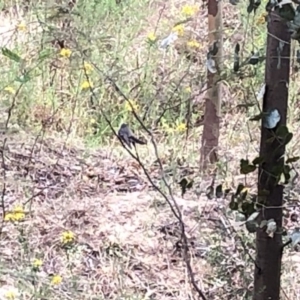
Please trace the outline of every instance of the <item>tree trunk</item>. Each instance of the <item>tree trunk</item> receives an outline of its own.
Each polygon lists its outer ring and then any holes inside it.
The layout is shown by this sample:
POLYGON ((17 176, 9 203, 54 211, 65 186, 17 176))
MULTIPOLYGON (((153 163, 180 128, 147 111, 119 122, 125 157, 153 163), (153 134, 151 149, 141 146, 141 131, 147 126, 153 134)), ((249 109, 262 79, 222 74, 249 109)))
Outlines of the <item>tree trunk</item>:
POLYGON ((269 299, 276 300, 280 300, 280 281, 281 269, 282 247, 282 215, 283 193, 284 186, 277 183, 274 173, 274 166, 279 167, 283 167, 284 161, 285 146, 281 144, 276 138, 270 143, 270 138, 274 136, 276 128, 281 125, 286 125, 286 119, 288 99, 289 69, 290 71, 290 36, 285 22, 281 20, 277 13, 271 11, 268 27, 267 50, 265 76, 266 91, 263 102, 263 111, 265 112, 271 109, 278 109, 281 119, 275 129, 267 129, 262 124, 261 132, 260 157, 265 159, 259 170, 258 183, 258 197, 259 203, 265 204, 260 214, 260 221, 274 219, 277 225, 277 229, 273 238, 268 236, 264 228, 258 228, 256 238, 256 257, 254 287, 254 293, 253 300, 265 300, 269 299), (283 48, 280 54, 277 52, 282 42, 283 48), (267 191, 267 195, 262 196, 264 191, 267 191))
POLYGON ((213 73, 207 70, 207 86, 208 90, 205 99, 205 111, 203 124, 203 128, 201 152, 201 164, 204 169, 211 163, 217 162, 217 150, 219 138, 220 116, 221 104, 220 97, 219 66, 222 59, 222 48, 223 44, 222 35, 222 1, 212 0, 208 0, 208 19, 209 41, 211 46, 217 42, 218 51, 212 58, 215 60, 217 72, 213 73))

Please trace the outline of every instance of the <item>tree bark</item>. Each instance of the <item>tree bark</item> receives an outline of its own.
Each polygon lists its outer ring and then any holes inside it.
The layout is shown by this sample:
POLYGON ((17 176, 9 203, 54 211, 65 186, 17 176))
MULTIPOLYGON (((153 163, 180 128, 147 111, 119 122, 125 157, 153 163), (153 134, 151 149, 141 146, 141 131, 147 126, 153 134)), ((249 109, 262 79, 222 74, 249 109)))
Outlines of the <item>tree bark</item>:
POLYGON ((282 250, 282 214, 283 194, 284 186, 277 183, 274 173, 274 166, 283 167, 284 161, 285 146, 280 143, 276 137, 271 143, 269 139, 275 135, 275 130, 281 125, 286 125, 286 120, 288 100, 288 91, 290 64, 290 35, 287 27, 284 21, 282 21, 276 12, 271 12, 268 27, 267 48, 265 77, 266 91, 263 102, 263 111, 265 112, 271 109, 277 109, 281 117, 281 120, 274 130, 265 128, 262 124, 261 131, 260 157, 265 159, 259 170, 258 183, 258 202, 264 205, 259 217, 260 221, 274 219, 277 225, 277 229, 273 238, 268 236, 264 228, 258 228, 256 235, 256 256, 253 300, 265 300, 269 299, 276 300, 280 300, 280 282, 282 250), (278 50, 281 44, 283 48, 279 54, 278 50), (263 194, 266 190, 268 194, 263 194))
POLYGON ((212 0, 208 0, 208 19, 209 41, 211 47, 216 41, 218 44, 218 51, 213 58, 216 64, 217 73, 212 73, 207 69, 207 86, 208 90, 205 99, 205 111, 203 125, 203 131, 201 145, 201 165, 205 170, 209 164, 214 163, 218 160, 217 154, 217 150, 219 138, 220 116, 221 105, 220 96, 219 68, 222 58, 222 49, 223 45, 222 34, 222 1, 212 0))

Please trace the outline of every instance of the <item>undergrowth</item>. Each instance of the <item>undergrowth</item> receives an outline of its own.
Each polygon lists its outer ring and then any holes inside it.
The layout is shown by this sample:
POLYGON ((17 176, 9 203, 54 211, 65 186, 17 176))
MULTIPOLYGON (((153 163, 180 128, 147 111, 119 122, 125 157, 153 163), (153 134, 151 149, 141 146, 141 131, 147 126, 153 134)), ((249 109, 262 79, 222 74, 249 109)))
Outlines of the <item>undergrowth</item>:
MULTIPOLYGON (((0 274, 1 278, 0 299, 195 299, 178 247, 178 227, 164 200, 153 191, 142 171, 120 146, 111 128, 118 129, 121 123, 128 123, 135 132, 149 139, 135 115, 153 132, 166 173, 183 211, 189 237, 192 265, 199 286, 213 299, 250 299, 253 277, 253 237, 244 232, 235 222, 235 216, 229 211, 227 199, 208 199, 203 193, 210 183, 198 168, 200 136, 206 89, 207 16, 206 7, 192 1, 82 1, 51 1, 19 2, 3 1, 2 6, 0 33, 2 79, 0 85, 1 141, 5 146, 2 157, 6 167, 1 173, 2 206, 2 217, 0 274), (179 196, 178 179, 186 177, 196 182, 185 198, 179 196), (176 32, 179 38, 167 48, 162 48, 162 40, 176 32), (228 232, 229 226, 236 230, 228 232)), ((236 7, 224 3, 224 43, 222 118, 217 181, 229 188, 235 188, 241 181, 250 189, 256 189, 256 178, 239 175, 239 160, 246 157, 254 158, 258 154, 259 127, 248 119, 259 112, 259 99, 255 96, 264 81, 263 63, 256 66, 248 65, 239 76, 233 72, 233 47, 238 42, 242 44, 244 57, 259 53, 264 56, 266 36, 263 9, 259 9, 254 17, 246 15, 243 3, 236 7)), ((154 150, 148 145, 138 149, 141 160, 160 187, 161 181, 154 150)), ((295 273, 293 261, 285 265, 284 288, 294 300, 300 284, 289 277, 289 270, 295 273)), ((291 83, 290 127, 296 128, 298 119, 296 80, 291 83)), ((297 131, 288 150, 288 154, 297 155, 297 131)))

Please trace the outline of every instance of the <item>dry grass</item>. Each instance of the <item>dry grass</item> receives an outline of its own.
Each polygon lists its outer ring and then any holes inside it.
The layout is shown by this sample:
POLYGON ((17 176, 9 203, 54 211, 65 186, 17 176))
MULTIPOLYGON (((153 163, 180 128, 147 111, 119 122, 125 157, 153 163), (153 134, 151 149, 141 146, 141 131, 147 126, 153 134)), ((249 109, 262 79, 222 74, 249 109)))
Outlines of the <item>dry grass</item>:
MULTIPOLYGON (((21 222, 3 222, 0 244, 0 299, 6 299, 5 292, 15 289, 19 299, 196 299, 181 254, 180 229, 165 200, 153 188, 139 165, 120 145, 101 116, 92 110, 88 104, 92 94, 82 91, 78 87, 85 77, 80 72, 82 49, 86 47, 91 51, 90 61, 100 68, 92 76, 99 107, 104 109, 115 129, 121 121, 128 120, 135 123, 132 114, 124 109, 124 100, 107 85, 101 74, 111 72, 124 91, 130 91, 138 83, 143 84, 139 92, 131 91, 130 98, 140 99, 140 115, 151 99, 151 105, 145 123, 151 129, 165 99, 181 107, 165 117, 163 126, 155 126, 155 139, 158 144, 158 151, 177 202, 182 212, 189 243, 189 253, 197 284, 208 295, 208 299, 250 299, 253 279, 253 263, 249 257, 254 255, 254 237, 235 221, 235 215, 228 207, 228 199, 208 199, 204 193, 211 182, 210 176, 204 176, 198 167, 200 127, 192 128, 187 136, 175 129, 184 120, 185 108, 182 104, 190 100, 198 104, 198 116, 203 108, 201 91, 205 85, 206 28, 206 13, 202 8, 197 19, 188 25, 190 34, 201 43, 198 64, 190 64, 173 47, 166 53, 155 51, 149 54, 144 42, 147 34, 156 28, 160 39, 168 34, 178 16, 181 5, 191 2, 170 1, 166 4, 157 1, 132 5, 131 19, 125 9, 121 15, 118 10, 111 13, 123 26, 115 26, 108 12, 102 25, 93 27, 92 16, 70 25, 86 33, 90 31, 93 38, 88 42, 71 30, 65 38, 75 54, 75 60, 62 60, 57 49, 40 64, 40 70, 36 65, 41 49, 36 46, 38 40, 49 47, 49 37, 61 37, 62 29, 53 32, 45 40, 41 30, 46 28, 43 23, 38 23, 34 13, 16 17, 15 12, 9 11, 10 22, 3 15, 0 30, 1 46, 12 47, 25 58, 26 66, 39 70, 29 84, 17 85, 15 79, 22 67, 2 57, 4 82, 0 87, 13 86, 17 96, 2 90, 3 101, 0 105, 1 121, 1 144, 5 146, 1 154, 5 164, 1 170, 0 184, 3 205, 2 218, 18 204, 24 205, 25 217, 21 222), (194 187, 182 198, 177 183, 182 176, 194 179, 194 187), (74 240, 67 245, 60 240, 66 230, 75 233, 74 240), (15 102, 8 130, 4 129, 9 107, 15 102), (15 29, 22 19, 31 28, 24 32, 15 29), (52 279, 56 274, 62 277, 61 284, 53 284, 52 279), (54 64, 57 72, 49 77, 49 66, 54 64), (34 259, 42 259, 41 267, 34 268, 34 259), (183 89, 191 86, 191 95, 187 96, 183 89), (181 88, 177 95, 171 87, 175 85, 181 88), (97 126, 97 135, 92 133, 97 126)), ((253 92, 262 82, 263 70, 258 69, 256 77, 246 81, 224 80, 223 116, 216 182, 234 190, 241 181, 255 193, 257 177, 256 173, 246 177, 239 174, 239 160, 246 157, 251 160, 258 155, 259 141, 259 128, 255 122, 248 122, 248 118, 257 112, 238 109, 237 105, 254 99, 253 92)), ((232 41, 251 39, 244 32, 243 20, 232 6, 224 5, 224 50, 226 58, 231 56, 232 41)), ((299 256, 293 252, 283 257, 283 299, 298 299, 299 289, 297 262, 299 256)), ((167 190, 162 182, 153 147, 149 141, 148 145, 138 149, 141 160, 155 183, 167 194, 167 190)), ((297 125, 298 109, 296 101, 290 101, 289 125, 295 136, 288 148, 288 156, 299 156, 297 125)), ((291 100, 297 93, 296 88, 291 86, 291 100)), ((288 218, 284 221, 288 227, 295 227, 288 218)), ((232 61, 228 60, 224 65, 230 67, 232 61)), ((290 197, 296 197, 294 190, 290 197)))

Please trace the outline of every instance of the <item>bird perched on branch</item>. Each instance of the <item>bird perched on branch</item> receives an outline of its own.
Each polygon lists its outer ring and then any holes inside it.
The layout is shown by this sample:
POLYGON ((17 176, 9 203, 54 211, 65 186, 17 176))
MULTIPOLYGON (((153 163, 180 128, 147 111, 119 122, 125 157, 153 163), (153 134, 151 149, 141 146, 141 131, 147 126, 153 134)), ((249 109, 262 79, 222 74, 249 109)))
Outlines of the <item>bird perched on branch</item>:
POLYGON ((146 142, 141 140, 134 136, 132 132, 128 126, 128 125, 123 123, 120 128, 118 132, 118 135, 121 140, 127 145, 131 148, 131 143, 134 147, 136 145, 134 144, 139 144, 143 145, 147 143, 146 142))

